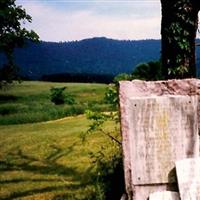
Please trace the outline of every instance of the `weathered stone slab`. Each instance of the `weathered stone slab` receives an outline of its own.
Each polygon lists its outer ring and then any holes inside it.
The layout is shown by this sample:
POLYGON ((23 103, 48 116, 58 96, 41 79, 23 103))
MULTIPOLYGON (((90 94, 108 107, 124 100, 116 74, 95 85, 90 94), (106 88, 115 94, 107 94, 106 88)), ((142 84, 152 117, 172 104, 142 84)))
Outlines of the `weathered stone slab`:
POLYGON ((179 194, 178 192, 164 191, 162 192, 157 192, 150 194, 149 199, 150 200, 180 200, 179 194))
POLYGON ((126 95, 128 97, 143 97, 155 95, 157 96, 170 95, 187 95, 191 96, 196 95, 200 95, 200 79, 183 79, 179 80, 173 79, 174 80, 162 81, 143 81, 139 80, 129 81, 120 81, 120 96, 126 95))
POLYGON ((200 159, 199 157, 197 158, 193 158, 181 160, 176 162, 176 167, 178 183, 181 199, 182 200, 199 200, 200 198, 200 159))
POLYGON ((150 194, 156 192, 167 191, 168 189, 168 188, 167 184, 157 184, 153 185, 134 185, 132 186, 133 196, 129 196, 130 198, 130 200, 147 200, 150 194))
MULTIPOLYGON (((156 184, 169 182, 169 174, 175 167, 175 160, 190 157, 197 156, 199 149, 197 123, 197 105, 198 101, 196 96, 161 96, 159 97, 150 97, 130 98, 128 104, 130 115, 129 114, 130 132, 130 148, 132 176, 132 181, 134 185, 156 184)), ((171 179, 171 182, 176 181, 171 179)))
MULTIPOLYGON (((122 137, 124 160, 124 167, 125 175, 126 189, 129 199, 136 199, 140 200, 147 199, 151 192, 162 191, 169 189, 169 185, 175 185, 170 183, 174 181, 172 175, 172 180, 166 180, 166 175, 161 174, 161 181, 165 176, 163 183, 157 183, 159 182, 154 180, 150 177, 151 182, 157 182, 154 184, 140 181, 143 180, 134 172, 135 168, 143 167, 143 164, 134 161, 131 152, 133 152, 134 147, 132 143, 133 139, 133 123, 131 118, 133 118, 133 113, 131 99, 142 97, 150 97, 171 95, 174 96, 178 95, 183 96, 199 96, 200 92, 200 81, 197 79, 187 79, 183 80, 178 80, 160 81, 150 82, 137 80, 133 81, 124 81, 120 82, 120 88, 119 93, 120 99, 121 121, 122 137), (136 177, 141 179, 137 181, 136 177)), ((184 155, 179 158, 179 154, 176 149, 173 145, 177 142, 179 143, 179 139, 184 143, 183 135, 179 132, 177 133, 182 136, 179 138, 175 137, 171 146, 172 152, 176 153, 173 159, 181 159, 184 157, 191 157, 191 146, 193 149, 192 143, 197 140, 195 139, 188 143, 188 139, 184 145, 185 150, 184 155)), ((170 130, 174 130, 185 123, 179 119, 178 120, 179 124, 176 128, 174 125, 175 123, 171 126, 170 130)), ((153 150, 155 146, 159 145, 158 139, 157 142, 152 143, 149 148, 150 148, 147 152, 153 150)), ((172 137, 170 137, 169 141, 164 144, 160 144, 162 150, 165 147, 167 147, 172 139, 172 137)), ((194 119, 196 125, 196 118, 191 117, 193 116, 192 110, 187 118, 194 119)), ((142 121, 145 123, 152 120, 146 117, 146 122, 142 121)), ((138 159, 144 152, 141 151, 137 158, 138 159)), ((156 176, 156 180, 158 180, 159 172, 156 176)), ((190 137, 190 133, 188 133, 186 138, 190 137)), ((185 109, 183 106, 182 108, 183 114, 185 109)), ((174 113, 173 118, 178 118, 175 115, 174 113)), ((143 108, 143 113, 147 112, 143 108)), ((174 156, 169 154, 169 157, 173 157, 174 156)), ((197 114, 195 110, 194 112, 195 116, 197 114)), ((143 178, 147 176, 142 174, 143 178)), ((173 131, 173 135, 175 135, 175 131, 173 131)), ((175 104, 173 108, 176 108, 175 104)), ((160 172, 160 169, 156 170, 160 172)), ((197 106, 195 102, 195 107, 197 106)), ((173 121, 171 119, 170 123, 173 121)), ((197 108, 200 110, 200 107, 197 108)), ((197 113, 200 115, 200 112, 197 113)), ((187 109, 189 109, 190 105, 187 109)), ((157 119, 153 119, 154 121, 157 119)), ((198 146, 198 144, 194 147, 198 146)), ((184 137, 185 139, 185 132, 184 137)), ((196 131, 195 134, 196 137, 196 131)), ((149 170, 145 169, 147 171, 149 170)))

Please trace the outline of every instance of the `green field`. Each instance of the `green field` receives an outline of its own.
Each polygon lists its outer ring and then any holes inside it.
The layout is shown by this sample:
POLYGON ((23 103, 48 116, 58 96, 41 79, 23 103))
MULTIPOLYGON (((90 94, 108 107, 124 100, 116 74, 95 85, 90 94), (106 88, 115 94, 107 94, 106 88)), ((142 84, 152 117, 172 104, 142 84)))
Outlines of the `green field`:
MULTIPOLYGON (((65 119, 47 122, 30 124, 18 125, 0 126, 1 131, 0 136, 0 191, 0 199, 45 199, 49 200, 54 199, 89 199, 93 193, 95 196, 92 178, 94 170, 89 154, 90 151, 95 152, 99 150, 102 144, 109 142, 106 138, 99 134, 95 134, 89 137, 86 143, 82 143, 80 136, 82 132, 86 131, 88 123, 89 123, 84 116, 79 116, 77 117, 70 117, 65 119)), ((111 125, 107 125, 106 129, 111 128, 111 125)))
POLYGON ((102 84, 98 84, 66 83, 57 83, 30 81, 25 81, 20 84, 16 82, 9 90, 0 90, 0 125, 17 124, 37 122, 46 121, 54 119, 58 119, 64 117, 74 115, 83 114, 86 109, 98 111, 109 111, 110 109, 108 105, 104 101, 104 96, 107 86, 108 85, 102 84), (65 104, 61 105, 55 105, 51 102, 50 97, 50 89, 53 87, 63 87, 64 85, 66 88, 64 94, 69 94, 75 97, 75 103, 72 105, 65 104))
MULTIPOLYGON (((103 150, 108 161, 109 157, 116 148, 112 141, 98 132, 88 136, 84 144, 80 136, 88 129, 90 122, 84 115, 73 116, 55 120, 52 119, 60 118, 67 115, 55 115, 61 110, 65 110, 68 105, 57 106, 49 101, 49 89, 53 86, 66 86, 68 91, 76 97, 76 106, 80 106, 85 105, 84 109, 90 107, 109 110, 109 106, 103 103, 103 97, 107 86, 99 84, 52 83, 36 82, 25 82, 18 84, 8 90, 0 92, 1 101, 0 108, 1 113, 0 118, 1 124, 8 124, 6 125, 0 125, 0 200, 7 200, 13 199, 32 200, 92 200, 96 199, 95 187, 93 178, 96 176, 94 160, 91 156, 91 152, 94 154, 103 150), (48 118, 43 116, 48 116, 52 111, 52 116, 48 118), (44 121, 37 123, 28 123, 26 122, 44 121)), ((114 122, 107 122, 104 127, 105 131, 116 132, 114 122)))

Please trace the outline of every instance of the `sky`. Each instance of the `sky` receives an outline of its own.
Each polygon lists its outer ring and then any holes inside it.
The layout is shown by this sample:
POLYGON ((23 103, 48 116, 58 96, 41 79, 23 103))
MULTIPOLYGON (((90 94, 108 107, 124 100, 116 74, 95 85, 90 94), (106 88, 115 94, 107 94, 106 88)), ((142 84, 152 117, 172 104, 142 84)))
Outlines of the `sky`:
POLYGON ((115 39, 131 40, 148 39, 160 39, 161 9, 160 0, 16 0, 16 5, 22 5, 26 10, 28 14, 32 16, 32 23, 26 23, 25 26, 28 30, 32 29, 39 34, 41 40, 48 41, 54 41, 58 42, 79 40, 87 38, 100 37, 105 37, 115 39))

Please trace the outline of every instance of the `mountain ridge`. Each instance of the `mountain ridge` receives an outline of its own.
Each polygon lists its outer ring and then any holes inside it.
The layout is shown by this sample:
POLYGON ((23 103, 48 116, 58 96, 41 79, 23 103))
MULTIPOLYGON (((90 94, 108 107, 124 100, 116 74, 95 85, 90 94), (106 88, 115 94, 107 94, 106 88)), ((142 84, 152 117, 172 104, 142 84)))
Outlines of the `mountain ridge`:
MULTIPOLYGON (((50 75, 67 73, 68 74, 90 74, 109 75, 114 76, 120 73, 131 73, 138 64, 160 59, 160 40, 149 39, 143 40, 117 40, 104 37, 95 37, 78 41, 60 42, 46 42, 42 41, 39 43, 33 43, 29 42, 25 48, 15 50, 14 55, 15 62, 19 67, 21 76, 31 79, 42 79, 43 76, 50 75)), ((0 64, 2 66, 2 58, 0 64)))

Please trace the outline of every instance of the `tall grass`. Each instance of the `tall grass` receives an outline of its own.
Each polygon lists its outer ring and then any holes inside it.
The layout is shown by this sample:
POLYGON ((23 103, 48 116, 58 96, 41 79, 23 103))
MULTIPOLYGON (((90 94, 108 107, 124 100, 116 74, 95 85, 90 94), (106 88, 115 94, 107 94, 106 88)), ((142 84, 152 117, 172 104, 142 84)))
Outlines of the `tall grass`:
POLYGON ((17 83, 9 89, 4 91, 0 91, 0 125, 13 124, 17 124, 37 122, 45 121, 62 118, 68 116, 72 116, 76 115, 83 114, 86 109, 89 109, 97 111, 109 111, 110 107, 104 101, 104 94, 108 85, 102 84, 92 84, 70 83, 57 83, 25 81, 20 84, 17 83), (75 103, 72 105, 62 104, 64 105, 55 105, 51 102, 50 97, 50 89, 53 87, 66 87, 66 91, 64 93, 73 95, 75 99, 75 103))

